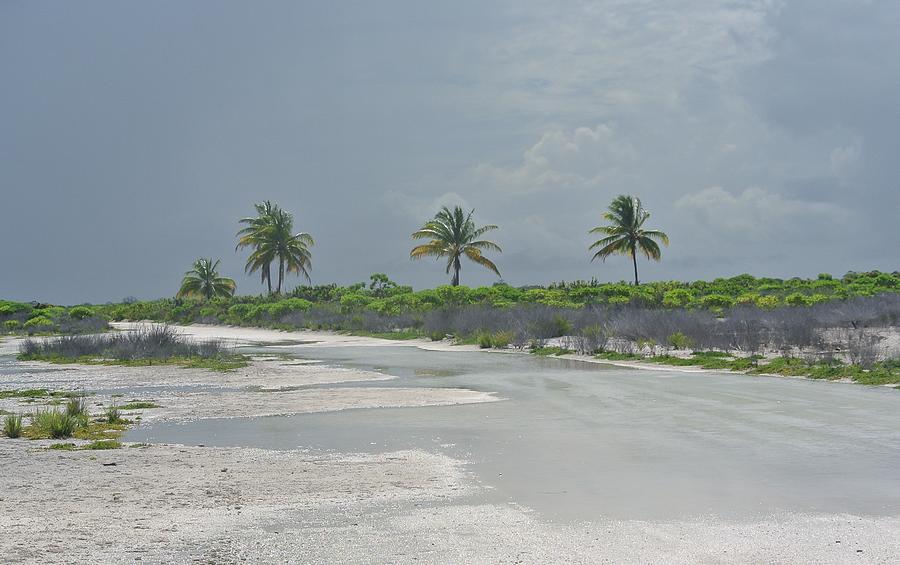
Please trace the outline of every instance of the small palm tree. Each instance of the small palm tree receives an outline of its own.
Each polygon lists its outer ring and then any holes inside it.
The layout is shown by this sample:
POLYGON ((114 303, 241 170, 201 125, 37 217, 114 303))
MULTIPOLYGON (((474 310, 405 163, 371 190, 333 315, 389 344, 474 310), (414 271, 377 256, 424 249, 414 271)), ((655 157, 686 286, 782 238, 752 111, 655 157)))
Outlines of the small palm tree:
POLYGON ((611 225, 596 227, 589 233, 600 233, 606 236, 592 244, 589 249, 601 248, 593 255, 592 260, 599 258, 604 260, 613 254, 630 255, 633 261, 635 286, 639 285, 637 261, 636 257, 638 250, 649 259, 659 261, 661 257, 661 250, 655 239, 668 246, 669 240, 666 234, 657 230, 647 230, 643 228, 645 221, 650 217, 650 213, 643 209, 640 199, 633 196, 621 195, 613 200, 603 217, 611 225))
POLYGON ((446 273, 453 272, 451 283, 454 287, 459 285, 460 260, 463 255, 472 261, 490 270, 500 276, 497 266, 482 254, 482 250, 503 251, 495 242, 477 239, 485 233, 497 229, 496 225, 485 225, 477 229, 472 219, 473 210, 467 214, 458 206, 451 210, 445 206, 429 221, 421 228, 412 234, 413 239, 431 239, 428 243, 414 247, 410 253, 410 259, 419 259, 427 256, 447 257, 446 273))
POLYGON ((205 299, 210 299, 214 297, 228 297, 234 294, 236 287, 235 280, 219 276, 217 269, 220 261, 214 261, 210 258, 200 258, 193 264, 193 268, 186 272, 177 295, 178 298, 193 297, 201 297, 205 299))
POLYGON ((315 244, 313 238, 307 233, 293 233, 293 215, 281 209, 276 204, 266 201, 256 205, 257 217, 245 218, 239 221, 248 225, 238 232, 239 239, 236 249, 247 247, 254 248, 245 265, 245 271, 252 273, 260 270, 262 281, 266 283, 270 294, 272 290, 271 264, 278 259, 278 280, 275 293, 280 295, 286 273, 294 273, 302 275, 309 281, 309 270, 311 266, 311 253, 309 248, 315 244))

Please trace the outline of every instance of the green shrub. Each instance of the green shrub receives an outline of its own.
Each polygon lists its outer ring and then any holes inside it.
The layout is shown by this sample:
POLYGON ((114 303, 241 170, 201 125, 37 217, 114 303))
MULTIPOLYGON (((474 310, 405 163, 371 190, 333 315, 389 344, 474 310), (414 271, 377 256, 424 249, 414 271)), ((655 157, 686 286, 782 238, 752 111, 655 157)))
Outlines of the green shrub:
POLYGON ((24 329, 34 329, 49 328, 53 326, 54 322, 48 318, 41 316, 36 316, 26 321, 24 325, 24 329))
POLYGON ((199 316, 203 318, 218 318, 219 309, 213 306, 203 306, 199 311, 199 316))
POLYGON ((476 340, 480 348, 484 349, 489 348, 496 348, 500 349, 505 348, 514 340, 515 334, 510 331, 498 331, 493 333, 484 331, 477 333, 476 340))
POLYGON ((760 296, 756 301, 756 305, 758 308, 770 310, 776 308, 780 305, 780 300, 775 296, 760 296))
POLYGON ((4 324, 5 328, 9 331, 14 331, 21 327, 20 321, 16 320, 8 320, 4 322, 4 324))
POLYGON ((511 331, 497 331, 492 336, 493 347, 502 349, 508 347, 512 343, 515 338, 515 334, 511 331))
POLYGON ((90 308, 85 306, 77 306, 69 309, 68 313, 71 318, 80 320, 91 317, 95 315, 94 311, 90 308))
POLYGON ((670 308, 678 308, 688 306, 693 300, 693 296, 689 290, 683 289, 674 289, 664 293, 663 298, 663 306, 670 308))
POLYGON ((370 304, 373 300, 371 297, 360 293, 350 293, 341 297, 340 302, 341 311, 345 313, 360 311, 370 304))
POLYGON ((700 301, 705 308, 716 309, 727 309, 734 306, 735 302, 731 297, 721 294, 711 294, 703 297, 700 301))
POLYGON ((312 305, 310 301, 300 298, 289 298, 259 308, 262 310, 263 308, 272 321, 276 321, 285 315, 292 312, 299 311, 303 312, 308 310, 312 305))
POLYGON ((668 338, 669 345, 676 349, 688 349, 693 347, 693 340, 684 333, 679 331, 670 335, 668 338))
POLYGON ((250 321, 256 310, 255 306, 251 304, 236 304, 227 309, 229 323, 238 324, 250 321))
POLYGON ((0 316, 8 316, 22 312, 30 312, 32 309, 32 305, 4 300, 0 300, 0 316))
POLYGON ((21 436, 22 432, 22 419, 21 415, 10 414, 6 416, 4 420, 4 432, 7 437, 12 438, 17 438, 21 436))
POLYGON ((806 306, 811 304, 811 300, 804 295, 800 293, 792 293, 785 297, 784 301, 786 305, 797 307, 802 306, 806 306))

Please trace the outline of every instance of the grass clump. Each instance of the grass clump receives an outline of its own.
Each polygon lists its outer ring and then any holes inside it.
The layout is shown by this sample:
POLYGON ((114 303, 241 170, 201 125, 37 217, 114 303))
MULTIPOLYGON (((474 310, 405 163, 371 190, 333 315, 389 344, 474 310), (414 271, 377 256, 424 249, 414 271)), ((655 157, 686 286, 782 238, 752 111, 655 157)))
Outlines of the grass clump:
POLYGON ((122 447, 122 443, 117 440, 96 440, 84 446, 82 449, 89 450, 101 450, 118 449, 122 447))
POLYGON ((104 414, 105 423, 114 424, 125 422, 121 414, 119 406, 113 405, 107 408, 104 414))
POLYGON ((51 444, 47 449, 65 451, 88 450, 103 450, 118 449, 122 447, 122 443, 117 440, 109 439, 105 439, 103 440, 97 440, 79 447, 74 443, 68 442, 51 444))
POLYGON ((638 360, 642 360, 645 358, 639 354, 629 353, 609 352, 602 352, 595 355, 597 358, 606 360, 615 361, 638 360))
POLYGON ((71 437, 83 422, 79 421, 79 417, 71 415, 64 411, 54 410, 38 410, 33 414, 31 422, 32 433, 30 434, 32 438, 47 437, 54 439, 59 439, 71 437))
POLYGON ((50 445, 48 449, 54 450, 71 451, 76 449, 76 444, 69 442, 64 443, 55 443, 50 445))
POLYGON ((50 392, 46 389, 25 389, 23 390, 13 389, 11 390, 6 390, 0 391, 0 399, 17 398, 42 398, 50 395, 50 392))
POLYGON ((116 423, 105 422, 105 418, 99 418, 90 422, 80 428, 76 429, 72 437, 78 439, 94 441, 97 440, 118 440, 131 422, 124 418, 120 421, 116 423))
POLYGON ((150 401, 141 401, 133 400, 121 406, 121 410, 134 410, 147 409, 158 408, 161 406, 150 401))
POLYGON ((66 405, 66 414, 76 418, 88 416, 88 412, 86 400, 84 396, 81 396, 75 397, 69 399, 66 405))
POLYGON ((4 419, 4 434, 10 438, 19 438, 22 434, 22 419, 21 415, 16 415, 12 414, 6 416, 4 419))

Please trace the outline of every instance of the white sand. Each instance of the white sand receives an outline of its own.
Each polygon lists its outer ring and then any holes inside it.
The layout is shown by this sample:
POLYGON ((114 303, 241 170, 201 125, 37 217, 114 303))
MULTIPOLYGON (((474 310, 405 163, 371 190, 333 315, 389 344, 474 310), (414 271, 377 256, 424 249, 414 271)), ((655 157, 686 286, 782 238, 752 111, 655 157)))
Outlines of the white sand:
POLYGON ((479 487, 454 459, 415 450, 374 455, 325 455, 312 452, 158 446, 97 452, 61 452, 33 449, 26 440, 0 440, 0 554, 5 562, 133 562, 172 563, 201 562, 329 563, 895 563, 900 551, 900 519, 796 514, 743 523, 708 518, 674 522, 610 521, 569 524, 547 523, 528 511, 507 505, 468 503, 466 497, 478 493, 479 487))
MULTIPOLYGON (((479 347, 472 345, 455 345, 448 341, 432 341, 424 339, 396 340, 349 335, 332 332, 302 330, 286 331, 262 328, 253 328, 213 325, 194 324, 189 326, 176 326, 179 332, 199 340, 212 339, 221 339, 233 345, 245 345, 264 344, 277 347, 279 342, 289 345, 299 342, 314 342, 319 347, 366 346, 411 346, 426 350, 462 352, 467 351, 480 351, 479 347)), ((152 322, 115 322, 110 325, 118 329, 127 330, 145 324, 152 324, 152 322)))
MULTIPOLYGON (((706 517, 682 522, 604 521, 585 523, 553 523, 514 505, 486 504, 479 494, 485 491, 458 460, 417 450, 371 455, 163 445, 115 450, 66 452, 40 449, 46 442, 0 439, 0 554, 3 562, 187 563, 191 562, 328 563, 896 563, 900 550, 900 518, 789 514, 742 522, 706 517)), ((148 384, 165 385, 190 383, 210 390, 186 390, 158 399, 165 407, 145 411, 145 418, 172 419, 293 412, 312 408, 331 410, 367 406, 415 406, 491 400, 493 396, 467 390, 389 388, 376 386, 385 375, 260 359, 246 369, 226 374, 168 367, 137 368, 68 366, 22 375, 0 375, 3 388, 124 388, 148 384), (373 385, 338 388, 303 388, 310 384, 374 380, 373 385), (254 392, 259 388, 283 389, 277 392, 254 392)), ((270 331, 229 328, 193 328, 192 333, 248 341, 272 341, 270 331)), ((345 336, 333 337, 332 345, 339 346, 345 336)))

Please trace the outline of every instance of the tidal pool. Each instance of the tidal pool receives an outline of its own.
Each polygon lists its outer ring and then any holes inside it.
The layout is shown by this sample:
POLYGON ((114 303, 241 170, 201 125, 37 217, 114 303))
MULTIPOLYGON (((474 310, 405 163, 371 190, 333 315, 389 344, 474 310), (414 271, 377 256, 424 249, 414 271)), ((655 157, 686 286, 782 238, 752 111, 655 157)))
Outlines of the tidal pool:
MULTIPOLYGON (((460 387, 496 392, 503 402, 439 407, 352 410, 281 417, 221 419, 139 426, 128 433, 127 441, 258 447, 272 449, 310 448, 360 452, 379 452, 413 448, 442 452, 471 462, 470 468, 490 490, 486 498, 518 503, 554 520, 629 519, 664 519, 708 515, 740 519, 792 511, 873 515, 900 515, 900 390, 781 378, 659 370, 647 371, 533 356, 474 352, 432 352, 410 347, 318 347, 314 345, 281 346, 276 351, 339 366, 376 370, 399 377, 376 386, 460 387)), ((328 387, 360 387, 368 383, 350 383, 328 387)))

